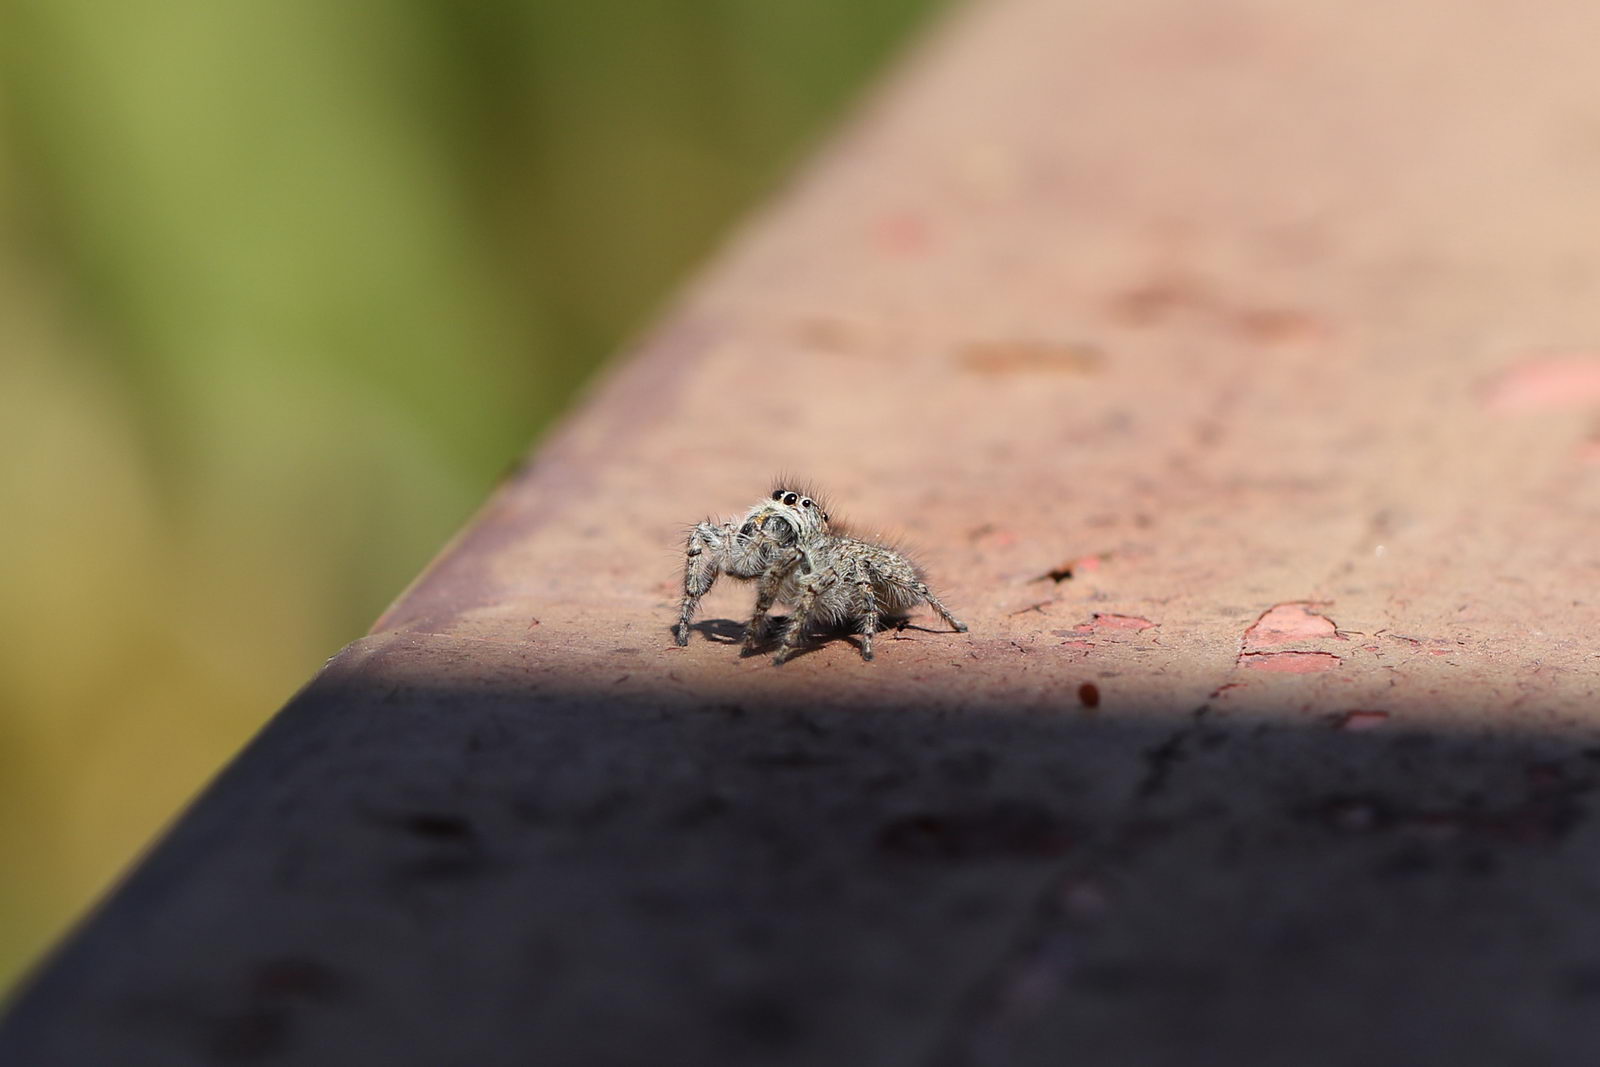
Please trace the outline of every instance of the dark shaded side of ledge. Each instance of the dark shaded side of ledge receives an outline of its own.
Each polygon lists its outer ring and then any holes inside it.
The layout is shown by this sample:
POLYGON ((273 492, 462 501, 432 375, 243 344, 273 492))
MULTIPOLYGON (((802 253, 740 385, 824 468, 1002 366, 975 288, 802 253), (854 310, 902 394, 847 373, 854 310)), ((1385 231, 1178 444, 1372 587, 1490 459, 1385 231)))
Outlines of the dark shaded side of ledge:
POLYGON ((1548 1063, 1594 1039, 1600 921, 1590 903, 1600 884, 1591 791, 1600 772, 1594 736, 1476 730, 1353 730, 1278 714, 1234 716, 1219 702, 1177 713, 1157 702, 1119 701, 1114 715, 1001 690, 987 704, 916 687, 901 700, 815 701, 796 689, 765 697, 657 686, 611 662, 541 672, 524 649, 430 637, 378 637, 351 648, 238 761, 16 1006, 0 1041, 6 1063, 595 1064, 1032 1062, 1070 1044, 1080 1062, 1491 1062, 1542 1051, 1548 1063), (1505 1007, 1538 1002, 1537 1026, 1505 1007))

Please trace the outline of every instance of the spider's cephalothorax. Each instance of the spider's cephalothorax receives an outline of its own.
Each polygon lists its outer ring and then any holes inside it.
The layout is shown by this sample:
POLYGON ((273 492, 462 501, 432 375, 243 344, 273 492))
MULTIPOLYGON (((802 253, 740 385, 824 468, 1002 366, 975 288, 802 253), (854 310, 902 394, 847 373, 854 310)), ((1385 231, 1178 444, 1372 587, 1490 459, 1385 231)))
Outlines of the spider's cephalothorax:
POLYGON ((781 485, 740 519, 718 524, 702 522, 689 534, 677 644, 687 646, 690 623, 699 601, 720 574, 758 582, 755 609, 745 635, 745 649, 754 650, 764 637, 768 613, 776 602, 793 608, 773 662, 781 664, 813 627, 849 625, 860 632, 863 658, 873 658, 872 640, 884 617, 898 618, 925 600, 954 631, 967 631, 928 588, 919 567, 896 548, 843 534, 831 522, 827 509, 812 494, 781 485))

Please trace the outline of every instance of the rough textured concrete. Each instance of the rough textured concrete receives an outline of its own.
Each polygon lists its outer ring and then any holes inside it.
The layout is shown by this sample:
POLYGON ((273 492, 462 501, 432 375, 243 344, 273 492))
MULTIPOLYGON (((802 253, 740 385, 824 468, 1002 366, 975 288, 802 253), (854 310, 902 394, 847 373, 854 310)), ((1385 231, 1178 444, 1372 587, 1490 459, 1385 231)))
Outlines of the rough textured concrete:
POLYGON ((1600 7, 1580 1, 1383 5, 998 0, 956 19, 804 180, 778 200, 364 639, 342 653, 262 735, 15 1004, 0 1039, 6 1064, 300 1064, 1580 1064, 1600 1058, 1599 646, 1600 388, 1600 7), (909 537, 971 635, 914 628, 886 636, 869 665, 841 638, 777 668, 736 651, 750 589, 718 588, 687 650, 670 641, 685 524, 754 501, 777 469, 801 470, 830 488, 840 512, 909 537))

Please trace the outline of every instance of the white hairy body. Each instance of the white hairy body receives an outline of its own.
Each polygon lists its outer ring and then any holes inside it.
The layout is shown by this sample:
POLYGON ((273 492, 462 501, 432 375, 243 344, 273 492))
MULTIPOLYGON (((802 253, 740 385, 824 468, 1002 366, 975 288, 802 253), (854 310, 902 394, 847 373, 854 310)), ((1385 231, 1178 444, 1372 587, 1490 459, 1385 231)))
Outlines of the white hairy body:
POLYGON ((863 658, 873 659, 872 639, 886 618, 897 619, 922 602, 927 602, 952 629, 964 633, 968 627, 953 616, 926 585, 921 570, 901 549, 839 532, 814 494, 780 486, 741 518, 718 524, 708 521, 697 524, 688 536, 683 598, 676 636, 678 645, 687 645, 690 623, 700 600, 721 574, 757 584, 756 608, 745 633, 745 650, 756 650, 765 636, 768 612, 779 603, 793 608, 773 661, 780 665, 813 629, 849 626, 859 632, 863 658))

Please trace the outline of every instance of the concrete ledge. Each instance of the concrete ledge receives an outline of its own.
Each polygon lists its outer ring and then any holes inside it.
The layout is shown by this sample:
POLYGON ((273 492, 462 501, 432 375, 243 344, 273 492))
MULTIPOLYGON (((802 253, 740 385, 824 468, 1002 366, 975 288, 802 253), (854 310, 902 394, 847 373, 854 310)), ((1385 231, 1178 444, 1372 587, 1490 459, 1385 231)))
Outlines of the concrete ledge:
POLYGON ((347 649, 275 720, 13 1003, 0 1035, 5 1065, 180 1064, 1125 1064, 1588 1063, 1600 1050, 1600 834, 1590 813, 1599 774, 1600 254, 1597 9, 1575 0, 1500 7, 1413 0, 1353 14, 1346 4, 998 1, 955 19, 796 188, 770 209, 361 642, 347 649), (778 667, 737 653, 750 590, 718 587, 687 649, 671 642, 685 524, 748 506, 781 468, 819 479, 851 518, 909 535, 971 634, 913 628, 884 635, 870 664, 842 637, 778 667))

